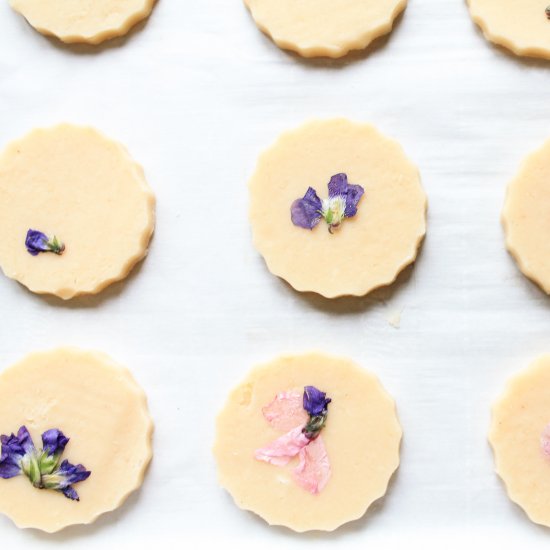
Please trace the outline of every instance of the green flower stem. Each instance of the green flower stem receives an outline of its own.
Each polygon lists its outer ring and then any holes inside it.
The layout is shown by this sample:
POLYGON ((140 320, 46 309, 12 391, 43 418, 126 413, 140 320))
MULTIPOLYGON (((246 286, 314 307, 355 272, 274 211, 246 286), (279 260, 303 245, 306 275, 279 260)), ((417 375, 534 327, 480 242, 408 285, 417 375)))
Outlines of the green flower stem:
POLYGON ((315 416, 310 416, 309 420, 303 430, 304 435, 311 440, 316 439, 325 425, 327 418, 327 414, 323 415, 315 416))

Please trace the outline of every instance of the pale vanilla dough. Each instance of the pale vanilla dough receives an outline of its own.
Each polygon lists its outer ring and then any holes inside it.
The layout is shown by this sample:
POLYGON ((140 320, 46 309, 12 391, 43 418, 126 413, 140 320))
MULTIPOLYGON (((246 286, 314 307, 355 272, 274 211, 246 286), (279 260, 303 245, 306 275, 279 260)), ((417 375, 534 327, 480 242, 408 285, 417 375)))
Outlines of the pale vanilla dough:
POLYGON ((299 532, 314 530, 332 531, 344 523, 360 518, 371 504, 385 494, 390 478, 399 465, 399 453, 402 431, 396 415, 395 405, 376 377, 347 360, 316 353, 306 355, 282 357, 268 364, 255 368, 239 386, 232 391, 217 420, 217 431, 214 451, 221 485, 227 489, 239 507, 256 513, 271 525, 283 525, 299 532), (330 462, 332 473, 327 485, 319 494, 312 494, 295 483, 292 477, 292 469, 297 465, 294 459, 287 467, 279 467, 255 460, 254 451, 282 435, 266 422, 261 410, 280 392, 292 390, 302 391, 306 385, 313 385, 331 398, 326 426, 321 432, 330 462))
POLYGON ((421 185, 418 170, 407 158, 399 144, 381 134, 371 125, 354 123, 344 119, 312 121, 294 131, 283 134, 274 145, 260 157, 257 168, 249 184, 251 201, 250 218, 255 246, 264 258, 271 272, 284 279, 298 291, 313 291, 329 298, 347 295, 364 295, 376 288, 393 282, 401 270, 415 260, 418 248, 425 234, 427 200, 421 185), (327 185, 332 175, 346 172, 349 183, 361 185, 366 192, 359 202, 357 215, 344 221, 331 235, 323 219, 312 231, 293 225, 289 211, 294 200, 303 197, 309 186, 314 188, 321 199, 328 197, 327 185))
POLYGON ((550 458, 544 454, 541 448, 541 437, 550 422, 550 355, 545 355, 539 358, 526 369, 508 382, 504 393, 494 405, 489 439, 494 451, 497 472, 504 482, 510 499, 523 508, 533 522, 550 526, 550 458))
POLYGON ((548 0, 467 0, 469 5, 472 18, 480 27, 488 40, 512 51, 517 55, 550 58, 550 22, 544 12, 549 5, 548 0))
POLYGON ((145 256, 154 226, 155 199, 144 177, 141 167, 133 161, 123 146, 105 137, 92 128, 62 125, 51 128, 35 130, 23 138, 11 143, 0 156, 0 265, 5 274, 26 286, 33 292, 53 294, 66 300, 81 294, 95 294, 113 282, 125 278, 135 264, 145 256), (30 255, 24 245, 28 229, 41 231, 51 237, 56 236, 67 246, 63 254, 42 253, 37 256, 30 255))
POLYGON ((522 272, 550 294, 550 242, 548 238, 550 231, 550 139, 542 147, 532 154, 523 162, 519 172, 513 181, 509 184, 502 216, 502 220, 506 236, 506 246, 516 260, 522 272))
POLYGON ((335 58, 342 57, 352 50, 364 49, 375 39, 390 32, 395 18, 406 8, 407 0, 244 0, 259 28, 273 39, 279 47, 294 51, 305 57, 318 57, 323 56, 335 58))
POLYGON ((135 24, 149 16, 156 0, 10 0, 11 7, 24 16, 31 25, 42 34, 55 36, 66 43, 84 43, 97 44, 109 39, 126 34, 135 24))
POLYGON ((145 395, 128 370, 118 365, 103 354, 67 348, 53 351, 31 354, 20 362, 0 373, 0 433, 8 435, 24 425, 28 428, 36 446, 41 448, 41 434, 48 429, 59 428, 70 440, 62 456, 74 464, 82 463, 92 473, 88 479, 74 486, 80 497, 80 502, 71 501, 56 491, 35 489, 24 475, 0 482, 0 512, 8 516, 21 528, 34 528, 53 533, 70 525, 91 523, 100 515, 118 508, 132 492, 141 486, 146 469, 152 457, 151 443, 153 426, 148 411, 145 395))

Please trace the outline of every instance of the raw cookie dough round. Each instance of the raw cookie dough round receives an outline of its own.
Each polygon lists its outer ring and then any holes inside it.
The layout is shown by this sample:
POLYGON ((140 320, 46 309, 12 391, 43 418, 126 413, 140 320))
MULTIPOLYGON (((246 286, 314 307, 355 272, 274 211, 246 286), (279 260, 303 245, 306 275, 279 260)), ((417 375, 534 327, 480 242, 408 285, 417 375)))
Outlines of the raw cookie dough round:
POLYGON ((414 261, 426 230, 426 197, 421 185, 418 170, 407 158, 399 144, 385 137, 370 125, 353 123, 343 118, 311 122, 293 131, 283 134, 274 145, 260 157, 256 171, 249 184, 251 201, 250 218, 255 246, 264 258, 270 271, 290 283, 296 290, 316 292, 328 298, 350 295, 362 296, 378 287, 390 284, 405 267, 414 261), (312 231, 293 225, 289 211, 294 200, 303 197, 309 186, 315 188, 321 199, 327 196, 327 184, 333 175, 346 172, 350 184, 361 184, 365 192, 359 203, 356 216, 343 221, 342 225, 331 234, 323 220, 312 231))
POLYGON ((550 58, 550 23, 545 11, 549 4, 548 0, 467 0, 469 5, 471 15, 476 24, 481 28, 487 39, 494 43, 509 49, 517 55, 550 58))
POLYGON ((22 424, 27 427, 37 447, 41 447, 41 433, 52 428, 60 429, 70 440, 62 457, 74 464, 82 463, 92 473, 88 479, 74 486, 80 497, 80 502, 71 501, 56 491, 35 489, 26 477, 21 475, 7 480, 0 479, 0 512, 7 515, 21 528, 34 528, 49 532, 55 532, 71 525, 91 523, 100 515, 118 508, 132 492, 141 486, 146 469, 152 457, 151 441, 153 426, 148 411, 146 397, 128 370, 116 364, 104 354, 68 348, 31 354, 15 365, 0 373, 0 434, 16 433, 22 424))
POLYGON ((360 518, 371 504, 385 494, 390 478, 399 465, 399 451, 402 431, 396 415, 395 405, 376 377, 347 360, 317 353, 283 357, 253 370, 239 386, 232 391, 217 420, 217 432, 214 450, 220 482, 230 493, 239 507, 256 513, 271 525, 283 525, 299 532, 314 530, 332 531, 344 523, 360 518), (254 459, 255 450, 279 436, 280 432, 271 427, 263 416, 262 410, 280 392, 303 389, 311 384, 328 395, 332 400, 328 408, 328 416, 322 435, 332 472, 327 484, 321 492, 312 494, 293 481, 293 469, 297 464, 297 458, 283 468, 254 459))
POLYGON ((510 499, 522 507, 533 522, 550 526, 550 448, 549 444, 550 404, 550 355, 541 356, 525 370, 508 382, 504 393, 494 405, 489 439, 494 452, 497 472, 504 482, 510 499))
POLYGON ((317 57, 324 56, 334 58, 342 57, 352 50, 364 49, 375 39, 390 32, 395 18, 406 8, 407 0, 244 0, 259 28, 274 40, 279 47, 294 51, 305 57, 317 57))
POLYGON ((519 172, 513 181, 509 184, 502 216, 507 248, 517 262, 521 271, 540 286, 546 293, 550 295, 550 242, 548 238, 550 230, 550 139, 543 147, 526 158, 523 162, 519 172))
POLYGON ((81 294, 96 294, 110 284, 126 277, 135 264, 145 256, 154 226, 155 199, 144 177, 142 168, 132 160, 123 146, 108 139, 93 129, 64 124, 52 128, 34 130, 22 139, 12 142, 0 156, 0 266, 7 276, 18 281, 36 293, 53 294, 66 300, 81 294), (26 235, 29 229, 37 230, 52 238, 56 236, 67 247, 62 255, 43 253, 33 256, 25 248, 26 235))
POLYGON ((31 25, 42 34, 55 36, 62 41, 68 43, 81 43, 98 44, 106 40, 126 34, 135 24, 149 16, 153 8, 155 0, 30 0, 10 0, 11 7, 24 16, 31 25))

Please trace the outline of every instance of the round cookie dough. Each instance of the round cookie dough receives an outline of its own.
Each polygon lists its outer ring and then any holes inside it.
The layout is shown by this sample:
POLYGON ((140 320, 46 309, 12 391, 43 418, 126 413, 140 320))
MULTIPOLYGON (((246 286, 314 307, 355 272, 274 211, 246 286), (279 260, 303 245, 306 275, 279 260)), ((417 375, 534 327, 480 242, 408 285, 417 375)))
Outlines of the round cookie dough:
POLYGON ((525 370, 509 381, 503 394, 494 405, 489 439, 494 452, 497 472, 504 482, 510 499, 523 508, 532 521, 539 524, 550 526, 550 448, 549 444, 550 430, 550 355, 544 355, 536 360, 525 370))
POLYGON ((63 299, 69 299, 82 294, 96 294, 113 282, 125 278, 137 262, 145 256, 154 227, 155 199, 144 177, 142 168, 132 160, 123 146, 108 139, 93 129, 64 124, 52 128, 35 130, 23 138, 11 143, 0 156, 0 265, 5 274, 38 294, 53 294, 63 299), (66 247, 62 255, 43 253, 33 256, 26 249, 25 242, 28 229, 38 230, 52 238, 56 236, 66 247))
POLYGON ((403 269, 414 261, 426 231, 426 197, 421 185, 418 170, 406 157, 400 145, 382 135, 370 125, 354 123, 344 119, 312 121, 293 131, 283 134, 274 145, 260 157, 257 168, 250 182, 250 217, 254 243, 272 273, 284 279, 298 291, 312 291, 329 298, 347 295, 362 296, 379 287, 392 283, 403 269), (365 192, 359 203, 356 217, 346 219, 331 235, 323 220, 312 231, 293 225, 289 211, 294 200, 304 196, 308 186, 315 188, 321 200, 327 196, 327 185, 332 175, 346 173, 350 184, 362 185, 365 192))
POLYGON ((98 44, 106 40, 127 34, 133 26, 150 15, 156 0, 81 0, 77 1, 71 0, 10 0, 11 7, 25 17, 32 27, 44 35, 52 35, 67 43, 81 43, 98 44))
POLYGON ((232 391, 217 420, 217 431, 214 451, 221 485, 227 489, 239 507, 256 513, 271 525, 282 525, 299 532, 314 530, 332 531, 343 524, 361 517, 372 503, 386 493, 389 480, 399 465, 399 451, 402 431, 396 415, 395 404, 375 377, 348 360, 316 353, 306 355, 282 357, 253 370, 239 386, 232 391), (281 435, 264 418, 262 410, 280 392, 303 390, 306 385, 312 385, 326 393, 332 400, 328 408, 328 416, 322 435, 332 472, 329 481, 321 492, 313 494, 294 482, 292 473, 299 460, 294 458, 287 466, 279 467, 255 459, 255 450, 281 435))
POLYGON ((509 185, 502 215, 502 221, 506 237, 506 245, 509 251, 515 259, 521 271, 529 278, 538 284, 546 293, 550 295, 550 243, 547 237, 550 233, 550 218, 548 214, 550 210, 550 139, 543 146, 543 147, 526 158, 523 162, 518 174, 509 185))
POLYGON ((34 528, 49 532, 56 532, 70 525, 91 523, 100 515, 118 508, 132 492, 140 487, 152 455, 151 443, 153 426, 148 411, 146 397, 128 370, 118 365, 103 354, 68 348, 32 354, 0 374, 0 434, 16 433, 22 424, 27 427, 38 448, 42 432, 54 428, 60 429, 71 440, 62 456, 74 464, 82 463, 92 473, 88 479, 75 485, 81 501, 75 502, 52 490, 38 490, 22 475, 6 480, 0 479, 0 512, 11 518, 19 528, 34 528))
POLYGON ((375 39, 390 32, 394 21, 405 8, 408 0, 244 0, 260 30, 270 36, 279 47, 294 51, 305 57, 324 57, 340 58, 352 50, 364 49, 375 39))
POLYGON ((471 15, 476 24, 481 28, 487 39, 494 43, 509 49, 517 55, 524 56, 540 57, 550 59, 550 22, 545 11, 549 4, 548 0, 467 0, 469 5, 471 15))

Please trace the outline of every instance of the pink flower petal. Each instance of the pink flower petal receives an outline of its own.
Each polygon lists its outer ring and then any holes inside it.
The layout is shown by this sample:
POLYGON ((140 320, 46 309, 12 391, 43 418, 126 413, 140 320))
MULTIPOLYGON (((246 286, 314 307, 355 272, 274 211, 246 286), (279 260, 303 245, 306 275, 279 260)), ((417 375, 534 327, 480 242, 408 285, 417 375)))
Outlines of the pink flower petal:
POLYGON ((299 455, 300 459, 300 463, 294 470, 294 477, 297 484, 311 493, 316 494, 322 491, 326 485, 331 475, 330 463, 322 437, 319 436, 300 451, 299 455))
POLYGON ((302 426, 297 426, 289 432, 262 448, 255 451, 255 458, 277 466, 284 466, 294 457, 299 454, 302 449, 311 442, 302 432, 302 426))
POLYGON ((286 432, 299 425, 302 426, 307 423, 308 416, 303 407, 303 395, 295 391, 290 391, 277 394, 273 401, 262 409, 263 415, 273 428, 282 432, 286 432))
POLYGON ((540 442, 541 449, 546 458, 550 458, 550 424, 548 424, 543 431, 541 435, 540 442))

